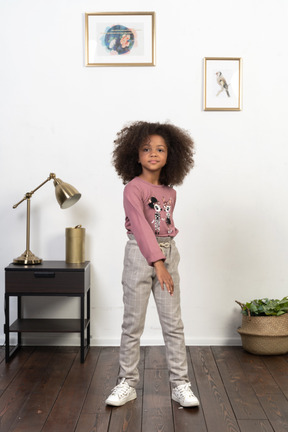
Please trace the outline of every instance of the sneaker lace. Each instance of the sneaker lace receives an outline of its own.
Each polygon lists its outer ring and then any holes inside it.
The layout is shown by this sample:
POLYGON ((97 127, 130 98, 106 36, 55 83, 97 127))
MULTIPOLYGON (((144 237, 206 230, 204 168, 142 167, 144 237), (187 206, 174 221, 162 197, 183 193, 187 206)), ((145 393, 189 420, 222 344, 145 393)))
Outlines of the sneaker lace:
POLYGON ((123 381, 116 386, 112 389, 112 395, 118 395, 119 398, 126 396, 129 390, 129 386, 127 382, 123 381))
POLYGON ((180 386, 179 386, 177 390, 178 390, 181 398, 185 398, 187 396, 194 396, 194 395, 190 387, 191 387, 191 383, 187 383, 180 386))

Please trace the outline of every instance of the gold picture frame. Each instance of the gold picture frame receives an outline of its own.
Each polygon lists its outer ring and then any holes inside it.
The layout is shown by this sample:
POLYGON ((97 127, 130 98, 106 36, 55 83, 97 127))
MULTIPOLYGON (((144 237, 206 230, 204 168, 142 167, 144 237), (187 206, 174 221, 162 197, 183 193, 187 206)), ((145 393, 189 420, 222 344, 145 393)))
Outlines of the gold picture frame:
POLYGON ((99 13, 85 13, 85 66, 155 66, 155 12, 101 12, 99 13))
POLYGON ((240 111, 242 107, 242 59, 237 57, 233 58, 217 57, 206 57, 204 60, 204 111, 240 111))

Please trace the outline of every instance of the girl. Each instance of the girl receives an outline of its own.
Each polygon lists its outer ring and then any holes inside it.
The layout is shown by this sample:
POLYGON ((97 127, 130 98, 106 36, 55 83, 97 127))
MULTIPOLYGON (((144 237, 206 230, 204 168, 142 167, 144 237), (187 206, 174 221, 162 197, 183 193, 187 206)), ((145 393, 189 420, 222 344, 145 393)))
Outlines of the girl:
POLYGON ((138 365, 140 354, 140 338, 143 333, 148 302, 151 290, 155 300, 164 338, 169 376, 172 387, 172 399, 178 402, 185 407, 198 406, 199 402, 191 390, 187 372, 187 362, 182 320, 181 320, 178 266, 180 257, 173 239, 178 232, 173 220, 173 212, 176 200, 176 192, 171 186, 181 184, 184 178, 193 166, 193 141, 187 132, 171 124, 136 122, 118 132, 113 155, 113 164, 118 174, 126 185, 124 191, 125 226, 128 234, 128 240, 125 251, 123 277, 122 276, 124 312, 120 350, 120 366, 118 383, 106 401, 107 405, 120 406, 137 397, 135 388, 139 380, 138 365))

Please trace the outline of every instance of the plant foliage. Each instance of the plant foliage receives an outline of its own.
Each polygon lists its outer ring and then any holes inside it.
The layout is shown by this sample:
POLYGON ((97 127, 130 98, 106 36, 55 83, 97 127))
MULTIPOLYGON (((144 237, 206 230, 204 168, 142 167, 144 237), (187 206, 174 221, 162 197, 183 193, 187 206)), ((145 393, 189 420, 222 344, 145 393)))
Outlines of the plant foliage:
POLYGON ((241 311, 243 315, 260 316, 280 316, 288 312, 288 295, 281 300, 264 298, 265 299, 256 299, 251 301, 244 304, 239 302, 237 302, 241 307, 242 311, 241 311))

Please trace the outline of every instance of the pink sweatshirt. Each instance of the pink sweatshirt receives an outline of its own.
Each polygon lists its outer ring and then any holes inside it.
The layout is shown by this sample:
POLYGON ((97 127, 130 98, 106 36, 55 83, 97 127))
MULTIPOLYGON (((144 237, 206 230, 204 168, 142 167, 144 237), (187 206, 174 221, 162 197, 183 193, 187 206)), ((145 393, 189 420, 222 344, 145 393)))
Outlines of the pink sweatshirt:
POLYGON ((175 227, 173 219, 173 212, 176 200, 176 191, 171 187, 159 185, 154 185, 138 177, 136 177, 125 186, 124 193, 125 226, 128 234, 133 234, 143 255, 146 259, 149 265, 153 265, 154 262, 162 259, 165 260, 165 256, 162 252, 155 237, 175 237, 178 231, 175 227))

